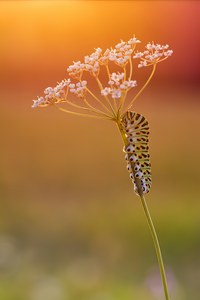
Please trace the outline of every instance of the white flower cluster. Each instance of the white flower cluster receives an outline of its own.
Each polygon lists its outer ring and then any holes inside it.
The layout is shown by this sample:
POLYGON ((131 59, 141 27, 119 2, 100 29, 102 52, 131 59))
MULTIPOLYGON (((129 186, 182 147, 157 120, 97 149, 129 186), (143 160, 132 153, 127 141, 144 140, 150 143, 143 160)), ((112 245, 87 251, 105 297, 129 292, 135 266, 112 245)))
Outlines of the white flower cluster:
POLYGON ((134 37, 135 38, 131 38, 128 42, 122 41, 116 45, 115 44, 115 48, 110 50, 109 56, 109 60, 114 62, 121 67, 124 67, 128 62, 133 52, 133 46, 138 43, 140 43, 140 41, 134 37))
POLYGON ((67 70, 69 74, 72 78, 80 80, 82 76, 84 68, 84 64, 79 61, 75 62, 74 61, 72 66, 71 64, 67 69, 67 70))
POLYGON ((39 106, 45 107, 51 104, 63 102, 65 101, 65 92, 64 88, 70 84, 71 80, 69 79, 64 79, 55 87, 49 87, 44 90, 45 97, 38 97, 38 99, 37 100, 33 100, 34 104, 33 102, 32 108, 35 108, 39 106))
POLYGON ((127 64, 133 52, 133 48, 136 44, 141 42, 136 38, 134 37, 128 41, 126 42, 121 40, 121 42, 116 45, 114 49, 107 49, 102 55, 102 49, 100 48, 95 49, 95 51, 91 55, 87 56, 84 57, 84 63, 83 63, 79 61, 75 62, 67 68, 69 75, 73 78, 80 80, 84 71, 89 71, 91 75, 96 76, 98 76, 100 69, 100 65, 104 65, 108 64, 109 60, 117 64, 118 66, 123 67, 127 64))
MULTIPOLYGON (((93 53, 84 57, 84 62, 78 61, 72 63, 67 69, 68 74, 78 82, 72 83, 70 79, 66 79, 62 81, 55 87, 49 87, 44 90, 44 96, 34 100, 32 107, 45 106, 52 104, 63 102, 70 102, 67 98, 68 92, 80 98, 84 98, 88 90, 86 81, 82 80, 83 72, 89 72, 94 77, 95 77, 100 87, 102 85, 99 78, 100 69, 101 65, 106 66, 107 72, 109 79, 107 87, 101 89, 101 95, 106 97, 110 94, 113 99, 118 99, 125 95, 129 90, 137 85, 136 81, 131 79, 132 73, 132 59, 140 59, 138 66, 138 68, 154 65, 164 60, 168 57, 172 55, 173 51, 168 49, 169 45, 164 45, 149 43, 145 46, 145 51, 141 52, 134 52, 136 45, 141 42, 135 37, 133 37, 127 41, 122 40, 113 48, 109 48, 103 53, 101 48, 96 48, 93 53), (129 80, 128 81, 124 73, 110 73, 108 66, 111 61, 119 67, 123 68, 123 72, 127 72, 126 68, 128 63, 129 80)), ((90 94, 93 93, 89 90, 90 94)))
POLYGON ((69 91, 74 94, 78 97, 80 98, 84 98, 87 90, 86 91, 87 81, 83 81, 76 83, 77 84, 71 83, 69 86, 69 91))
POLYGON ((145 46, 146 50, 142 52, 136 52, 133 57, 134 58, 141 58, 141 60, 139 64, 138 63, 138 68, 139 68, 151 65, 155 63, 158 63, 162 58, 162 60, 172 55, 173 51, 172 50, 168 50, 169 46, 170 45, 165 45, 155 44, 152 42, 153 43, 149 43, 145 46))
POLYGON ((45 98, 43 97, 38 97, 38 99, 37 100, 33 100, 34 104, 33 102, 32 108, 35 108, 39 106, 43 106, 44 107, 48 105, 46 102, 45 98))
POLYGON ((105 87, 102 91, 101 89, 101 94, 104 96, 108 96, 109 94, 111 95, 113 99, 117 99, 121 98, 122 94, 122 92, 130 90, 131 88, 136 86, 137 84, 135 80, 128 80, 124 81, 124 73, 112 73, 108 82, 108 85, 109 83, 110 87, 105 87))
POLYGON ((90 72, 92 76, 98 76, 100 68, 99 61, 102 51, 102 49, 101 48, 97 48, 94 53, 93 53, 89 56, 85 56, 84 59, 85 65, 84 63, 84 68, 85 70, 90 72))

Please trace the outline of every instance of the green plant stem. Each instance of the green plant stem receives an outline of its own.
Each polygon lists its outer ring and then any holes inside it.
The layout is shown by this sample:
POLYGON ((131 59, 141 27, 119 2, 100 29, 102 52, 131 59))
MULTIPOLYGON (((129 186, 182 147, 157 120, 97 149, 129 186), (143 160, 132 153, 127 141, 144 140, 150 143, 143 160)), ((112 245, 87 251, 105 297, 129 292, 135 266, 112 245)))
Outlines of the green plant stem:
POLYGON ((144 195, 140 196, 140 197, 144 211, 149 227, 152 237, 155 248, 159 266, 162 280, 165 297, 166 300, 169 300, 169 295, 168 291, 167 282, 164 265, 161 251, 158 239, 156 232, 148 207, 144 195))
MULTIPOLYGON (((157 257, 160 270, 161 278, 162 280, 165 297, 166 300, 169 300, 169 296, 165 271, 162 255, 158 239, 154 225, 149 211, 148 208, 144 195, 140 195, 140 197, 144 211, 149 227, 153 241, 154 244, 157 257)), ((129 145, 125 134, 120 120, 119 119, 115 121, 119 130, 125 146, 129 145)))

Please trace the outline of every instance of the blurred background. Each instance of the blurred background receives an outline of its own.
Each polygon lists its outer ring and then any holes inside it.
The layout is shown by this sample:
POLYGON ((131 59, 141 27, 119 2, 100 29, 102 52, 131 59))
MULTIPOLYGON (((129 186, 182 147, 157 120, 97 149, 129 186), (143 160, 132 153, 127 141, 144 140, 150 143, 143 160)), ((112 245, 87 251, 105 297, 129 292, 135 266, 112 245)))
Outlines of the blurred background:
MULTIPOLYGON (((121 39, 128 40, 134 35, 143 42, 137 49, 143 49, 145 44, 152 40, 157 43, 168 43, 174 51, 173 56, 159 65, 152 82, 135 104, 134 110, 145 115, 149 121, 151 130, 150 148, 153 174, 153 187, 147 199, 158 233, 166 266, 172 300, 199 300, 200 288, 200 207, 198 186, 200 177, 199 105, 200 45, 199 33, 200 5, 199 1, 0 1, 0 34, 1 38, 0 57, 0 120, 1 124, 0 189, 0 300, 131 300, 162 300, 163 296, 154 248, 139 199, 134 193, 125 165, 122 141, 118 132, 111 122, 69 116, 51 107, 44 109, 31 109, 32 101, 46 88, 65 78, 67 66, 91 53, 95 47, 107 48, 116 44, 121 39)), ((135 69, 134 77, 141 88, 151 69, 135 69)))

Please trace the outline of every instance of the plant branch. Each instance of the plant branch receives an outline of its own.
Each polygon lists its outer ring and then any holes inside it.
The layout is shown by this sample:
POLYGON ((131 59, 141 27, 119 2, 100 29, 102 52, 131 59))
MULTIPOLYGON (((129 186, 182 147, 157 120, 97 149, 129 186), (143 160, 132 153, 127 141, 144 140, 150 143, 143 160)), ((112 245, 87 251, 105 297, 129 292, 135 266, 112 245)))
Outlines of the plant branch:
POLYGON ((168 291, 167 282, 164 265, 161 251, 158 239, 154 225, 149 211, 148 208, 144 195, 141 195, 140 197, 144 211, 149 227, 152 237, 155 248, 159 266, 160 270, 161 277, 162 279, 163 287, 165 295, 165 299, 168 300, 169 300, 169 296, 168 291))
MULTIPOLYGON (((149 211, 143 194, 141 195, 140 196, 141 200, 145 215, 146 216, 149 227, 153 241, 154 244, 157 257, 160 270, 161 278, 162 280, 165 297, 165 300, 169 300, 169 296, 168 291, 167 282, 166 278, 164 265, 161 251, 158 239, 154 225, 149 211)), ((116 122, 117 126, 119 130, 124 143, 125 147, 128 145, 128 141, 122 125, 121 120, 118 119, 116 122)))
MULTIPOLYGON (((110 107, 113 114, 114 118, 116 118, 116 114, 113 108, 113 107, 110 102, 107 96, 104 96, 107 102, 110 107)), ((102 89, 103 91, 103 87, 98 77, 96 77, 96 80, 101 91, 102 89)))
POLYGON ((103 106, 105 110, 106 109, 109 113, 110 111, 107 107, 107 106, 103 104, 101 100, 97 97, 96 98, 96 94, 95 96, 92 91, 88 88, 86 86, 86 89, 90 94, 98 103, 102 105, 102 108, 103 106))
POLYGON ((107 120, 108 119, 113 119, 109 117, 110 118, 106 117, 98 116, 88 114, 84 114, 76 112, 75 112, 68 110, 65 109, 56 105, 55 106, 56 108, 64 112, 74 115, 85 117, 95 118, 99 119, 103 119, 107 120))
POLYGON ((154 63, 152 71, 148 79, 141 89, 140 90, 131 101, 129 105, 126 110, 126 111, 130 109, 133 103, 140 95, 144 90, 151 80, 155 72, 156 67, 156 63, 155 65, 154 63))

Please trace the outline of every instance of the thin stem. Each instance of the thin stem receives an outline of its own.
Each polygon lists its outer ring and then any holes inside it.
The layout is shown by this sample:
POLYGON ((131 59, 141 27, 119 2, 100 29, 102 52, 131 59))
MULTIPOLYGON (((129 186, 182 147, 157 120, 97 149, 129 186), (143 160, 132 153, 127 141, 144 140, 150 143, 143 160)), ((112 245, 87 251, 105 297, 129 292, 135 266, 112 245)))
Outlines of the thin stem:
MULTIPOLYGON (((107 74, 108 76, 109 81, 111 78, 110 70, 109 69, 108 64, 105 65, 106 67, 107 74)), ((118 109, 117 106, 116 99, 114 98, 113 100, 116 113, 118 109)))
POLYGON ((144 195, 140 196, 141 200, 145 215, 146 216, 149 227, 152 237, 156 252, 161 275, 165 297, 166 300, 169 300, 169 295, 168 291, 167 282, 164 265, 161 251, 158 239, 154 225, 149 211, 148 208, 144 195))
POLYGON ((140 95, 144 90, 151 80, 155 72, 156 67, 156 63, 155 65, 154 63, 152 71, 148 79, 144 85, 140 90, 131 101, 127 109, 125 110, 129 110, 133 103, 140 95))
POLYGON ((83 100, 86 105, 88 106, 88 110, 89 110, 97 114, 107 117, 111 117, 111 116, 106 114, 100 110, 93 107, 86 99, 85 97, 83 100))
POLYGON ((103 116, 110 117, 112 117, 99 110, 94 108, 93 106, 89 104, 87 100, 85 98, 83 99, 84 103, 89 107, 83 107, 85 106, 78 105, 66 99, 65 102, 66 103, 67 103, 72 106, 76 108, 85 110, 90 111, 103 116))
POLYGON ((68 110, 65 109, 56 105, 55 105, 57 109, 58 109, 64 112, 74 115, 85 117, 95 118, 99 119, 103 119, 107 120, 108 119, 112 119, 112 118, 97 116, 88 114, 84 114, 76 112, 75 112, 68 110))
POLYGON ((120 115, 123 109, 124 104, 126 99, 126 96, 128 91, 126 91, 128 90, 124 91, 124 93, 120 100, 120 104, 118 112, 118 115, 120 115))
POLYGON ((167 59, 169 57, 165 57, 159 60, 158 59, 158 63, 159 63, 167 59))
POLYGON ((110 76, 111 78, 110 73, 109 69, 108 64, 105 65, 107 73, 109 79, 110 81, 110 76))
MULTIPOLYGON (((113 108, 113 107, 110 102, 107 96, 104 96, 107 102, 110 107, 113 114, 114 118, 116 118, 116 114, 113 108)), ((102 89, 103 91, 103 87, 98 77, 96 77, 96 80, 101 91, 102 89)))
POLYGON ((124 73, 124 81, 126 81, 126 67, 124 65, 123 69, 124 73))
POLYGON ((130 69, 129 80, 131 80, 133 68, 132 60, 130 56, 129 62, 130 64, 130 69))
POLYGON ((103 104, 101 100, 97 97, 96 98, 96 94, 95 96, 90 89, 86 87, 86 89, 90 94, 98 103, 102 105, 102 108, 103 106, 105 110, 106 109, 109 113, 110 111, 107 107, 107 106, 103 104))
POLYGON ((65 102, 74 107, 80 109, 87 110, 91 111, 89 108, 81 106, 82 105, 78 105, 66 99, 65 102))
MULTIPOLYGON (((127 89, 124 93, 123 97, 121 99, 119 108, 118 113, 119 116, 120 114, 120 112, 123 111, 123 107, 125 102, 128 91, 127 89)), ((129 63, 130 63, 130 67, 129 80, 131 80, 133 68, 132 60, 130 56, 129 63)), ((126 75, 126 70, 124 67, 124 72, 126 75)))
MULTIPOLYGON (((147 204, 145 200, 144 195, 140 195, 141 200, 143 208, 145 213, 152 237, 155 248, 159 266, 161 275, 165 297, 166 300, 169 300, 169 296, 165 271, 162 255, 158 239, 156 232, 150 213, 148 209, 147 204)), ((119 119, 115 121, 119 130, 125 146, 129 145, 128 144, 128 141, 126 135, 124 131, 120 120, 119 119)))

